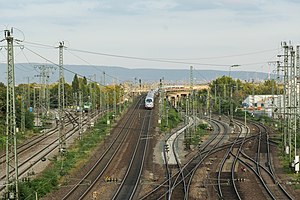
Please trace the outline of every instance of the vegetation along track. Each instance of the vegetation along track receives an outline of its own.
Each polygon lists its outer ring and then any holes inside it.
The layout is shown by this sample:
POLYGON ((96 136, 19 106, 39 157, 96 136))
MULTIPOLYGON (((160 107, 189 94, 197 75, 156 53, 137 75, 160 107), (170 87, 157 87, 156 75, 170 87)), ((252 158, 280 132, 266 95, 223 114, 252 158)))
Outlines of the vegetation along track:
POLYGON ((129 134, 135 121, 137 121, 139 116, 139 108, 143 106, 141 104, 142 98, 138 99, 135 104, 135 105, 131 107, 128 111, 129 113, 125 115, 125 116, 120 122, 118 126, 119 131, 112 141, 105 150, 103 154, 99 156, 95 163, 85 175, 66 193, 62 199, 82 199, 88 196, 90 191, 94 187, 98 180, 99 180, 103 177, 105 173, 112 161, 116 156, 126 138, 129 134), (86 180, 90 180, 90 184, 84 184, 86 180))
MULTIPOLYGON (((43 160, 58 147, 58 139, 56 134, 58 130, 58 126, 55 127, 48 132, 41 135, 37 136, 25 143, 20 145, 17 149, 18 153, 19 161, 18 168, 19 166, 19 177, 24 177, 32 175, 31 172, 34 166, 36 166, 39 162, 43 160)), ((69 120, 66 123, 66 129, 69 124, 73 125, 67 129, 66 134, 66 138, 67 140, 73 136, 77 131, 78 124, 77 126, 75 122, 77 120, 73 117, 68 117, 69 120)), ((83 125, 87 124, 87 119, 83 120, 83 125)), ((5 178, 5 174, 0 176, 1 180, 5 178)), ((4 186, 0 186, 0 191, 3 191, 4 186)), ((71 113, 67 111, 66 115, 71 115, 71 113)), ((5 160, 0 163, 4 164, 5 160)))

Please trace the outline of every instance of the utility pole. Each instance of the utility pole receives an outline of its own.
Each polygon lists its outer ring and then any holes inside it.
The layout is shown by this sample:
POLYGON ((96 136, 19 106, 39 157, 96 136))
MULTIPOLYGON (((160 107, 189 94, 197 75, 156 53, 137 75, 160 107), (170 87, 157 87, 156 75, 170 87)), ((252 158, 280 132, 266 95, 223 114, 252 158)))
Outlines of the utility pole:
MULTIPOLYGON (((299 50, 300 46, 298 44, 296 47, 296 65, 295 63, 296 69, 295 68, 296 72, 296 92, 297 92, 296 97, 296 106, 298 101, 299 102, 300 99, 299 94, 300 96, 300 92, 297 88, 300 88, 300 57, 299 53, 300 54, 299 50)), ((295 134, 295 157, 297 156, 297 152, 296 137, 297 134, 295 134)), ((294 110, 296 110, 296 114, 298 115, 300 111, 300 103, 298 103, 298 107, 294 110)), ((297 123, 297 118, 299 121, 299 117, 296 117, 296 125, 300 123, 297 123)), ((296 127, 296 133, 298 128, 299 127, 296 127)))
POLYGON ((159 115, 158 124, 161 124, 162 116, 163 101, 163 97, 161 96, 163 96, 162 85, 162 79, 160 79, 159 88, 159 94, 160 92, 159 97, 159 115))
POLYGON ((46 95, 45 86, 46 80, 45 82, 46 72, 46 67, 43 65, 39 65, 41 66, 35 66, 35 69, 39 69, 40 70, 40 74, 39 75, 35 75, 35 77, 39 77, 40 81, 40 88, 41 88, 39 92, 39 104, 41 109, 43 109, 42 114, 42 116, 44 116, 46 109, 47 105, 46 107, 46 95))
POLYGON ((96 89, 97 85, 96 82, 97 84, 96 75, 95 73, 93 77, 94 78, 93 87, 92 98, 93 96, 92 102, 93 100, 93 112, 96 113, 96 111, 97 105, 96 107, 97 102, 96 99, 97 101, 96 96, 96 89))
POLYGON ((188 126, 189 122, 189 98, 187 94, 186 99, 186 108, 185 121, 185 125, 186 127, 184 136, 185 138, 186 149, 190 149, 190 130, 188 126))
POLYGON ((40 73, 39 75, 35 75, 35 77, 39 77, 40 79, 39 101, 39 108, 42 114, 42 119, 45 119, 46 116, 48 116, 50 109, 50 103, 49 84, 49 79, 50 73, 53 69, 57 69, 55 67, 51 66, 42 65, 38 65, 34 67, 40 71, 40 73))
POLYGON ((102 76, 100 76, 99 92, 99 115, 101 113, 102 107, 102 88, 101 90, 102 84, 102 76))
MULTIPOLYGON (((107 125, 111 124, 110 123, 109 116, 109 98, 108 91, 105 92, 105 97, 106 111, 107 121, 107 125)), ((103 81, 105 87, 106 85, 106 74, 107 73, 103 72, 103 81)))
POLYGON ((122 84, 118 83, 120 82, 118 78, 116 79, 117 81, 117 88, 116 93, 117 97, 116 95, 117 105, 117 110, 118 114, 121 114, 122 112, 122 84))
POLYGON ((30 102, 31 98, 30 91, 31 93, 30 88, 30 77, 26 77, 27 79, 27 93, 26 106, 27 108, 25 109, 29 109, 30 107, 30 102))
POLYGON ((50 110, 50 97, 49 82, 50 74, 53 74, 54 73, 53 70, 56 70, 56 67, 52 66, 46 66, 47 71, 46 72, 45 76, 46 82, 46 88, 45 86, 46 92, 45 90, 46 94, 45 93, 46 97, 46 101, 45 104, 47 112, 47 116, 49 114, 50 110))
POLYGON ((284 85, 283 102, 283 106, 284 130, 283 136, 284 142, 285 151, 288 155, 290 152, 290 146, 287 145, 288 123, 287 124, 288 119, 287 110, 289 99, 288 93, 289 95, 288 87, 289 83, 288 76, 288 47, 286 43, 287 42, 283 42, 284 54, 284 61, 283 65, 284 77, 284 85))
POLYGON ((93 76, 90 76, 89 78, 90 80, 89 85, 89 89, 88 102, 90 106, 88 112, 88 122, 89 128, 91 128, 92 122, 91 117, 91 113, 93 112, 95 104, 94 106, 94 102, 93 93, 92 84, 92 80, 93 76))
POLYGON ((210 91, 208 88, 207 93, 206 106, 206 110, 208 117, 209 115, 209 120, 211 120, 210 109, 211 109, 210 106, 210 91))
POLYGON ((26 111, 25 106, 25 93, 26 95, 25 89, 25 85, 23 88, 23 92, 21 96, 21 131, 23 135, 25 132, 25 115, 26 111))
POLYGON ((79 95, 79 109, 80 107, 79 112, 79 138, 81 141, 82 137, 82 132, 83 134, 82 127, 82 114, 83 110, 82 99, 82 93, 80 90, 79 95))
POLYGON ((14 39, 12 35, 13 33, 13 29, 10 30, 5 30, 4 33, 5 39, 3 39, 7 41, 7 91, 6 106, 7 104, 6 111, 6 182, 5 184, 6 188, 6 192, 5 199, 19 199, 18 175, 18 163, 17 148, 16 125, 16 118, 15 113, 16 109, 15 104, 15 81, 14 64, 14 60, 13 45, 14 39))
MULTIPOLYGON (((296 109, 297 104, 296 99, 297 94, 296 83, 296 73, 295 56, 295 52, 292 45, 289 47, 290 53, 290 81, 289 79, 290 85, 290 103, 289 101, 290 107, 290 131, 289 146, 292 147, 292 135, 293 135, 295 139, 294 144, 296 145, 296 140, 297 126, 296 121, 297 123, 296 113, 297 115, 296 109)), ((294 154, 296 157, 296 147, 295 145, 294 148, 294 154)), ((292 156, 290 152, 290 157, 292 156)))
MULTIPOLYGON (((191 112, 193 120, 194 120, 194 125, 192 130, 193 134, 195 130, 195 119, 196 121, 195 112, 194 102, 195 96, 194 85, 193 70, 193 66, 190 66, 190 83, 191 99, 191 111, 193 112, 191 112)), ((190 132, 190 136, 191 138, 191 134, 190 132)), ((190 140, 191 142, 191 139, 190 140)))
MULTIPOLYGON (((64 80, 63 58, 63 56, 64 42, 62 41, 63 42, 59 42, 59 82, 58 95, 58 99, 59 119, 60 124, 59 131, 59 150, 62 157, 66 149, 65 121, 65 107, 64 80)), ((62 166, 61 168, 63 168, 63 163, 62 166)))
POLYGON ((39 126, 40 117, 39 114, 40 116, 39 112, 40 112, 38 101, 39 102, 37 98, 36 92, 37 91, 35 90, 40 88, 36 86, 34 86, 33 91, 33 100, 34 110, 33 110, 35 114, 35 120, 36 118, 35 123, 36 124, 34 125, 39 126))
POLYGON ((281 80, 280 77, 280 61, 277 61, 277 80, 276 78, 277 84, 277 97, 278 109, 277 113, 278 111, 278 117, 277 117, 280 123, 280 131, 282 131, 282 108, 281 106, 282 98, 279 86, 281 80))
POLYGON ((230 117, 232 122, 233 120, 233 104, 232 100, 233 96, 233 86, 230 86, 230 117))
POLYGON ((113 86, 114 84, 113 89, 114 87, 113 94, 113 108, 114 112, 113 110, 114 115, 113 113, 114 117, 114 121, 115 120, 117 113, 117 106, 116 91, 116 85, 115 78, 113 78, 113 86))

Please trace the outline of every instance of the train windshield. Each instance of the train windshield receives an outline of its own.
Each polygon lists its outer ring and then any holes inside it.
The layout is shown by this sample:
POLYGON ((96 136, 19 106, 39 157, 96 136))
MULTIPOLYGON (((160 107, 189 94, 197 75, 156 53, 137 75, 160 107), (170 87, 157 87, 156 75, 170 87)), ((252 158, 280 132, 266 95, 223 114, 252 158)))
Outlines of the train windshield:
POLYGON ((152 99, 146 99, 147 104, 148 103, 152 103, 152 99))

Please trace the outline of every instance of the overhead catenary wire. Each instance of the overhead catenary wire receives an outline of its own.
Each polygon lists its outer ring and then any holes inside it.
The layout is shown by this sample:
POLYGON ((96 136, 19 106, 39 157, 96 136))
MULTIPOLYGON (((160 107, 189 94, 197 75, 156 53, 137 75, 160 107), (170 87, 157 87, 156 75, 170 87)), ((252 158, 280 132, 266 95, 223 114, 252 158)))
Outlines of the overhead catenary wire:
MULTIPOLYGON (((96 83, 102 86, 105 86, 103 85, 99 82, 93 80, 85 76, 71 70, 64 67, 63 68, 64 70, 75 75, 77 75, 83 78, 84 77, 91 82, 96 83)), ((32 50, 25 46, 24 48, 34 54, 38 56, 48 62, 58 67, 59 67, 59 65, 50 60, 36 52, 32 50)))
MULTIPOLYGON (((34 42, 30 42, 24 41, 21 43, 25 43, 34 46, 39 46, 50 49, 56 49, 57 47, 47 44, 43 44, 34 42)), ((68 50, 69 49, 65 47, 65 51, 66 49, 70 54, 76 57, 92 67, 99 71, 104 72, 104 71, 99 69, 94 65, 93 65, 87 61, 75 54, 69 51, 68 50)), ((101 85, 103 84, 96 82, 87 78, 86 76, 82 75, 79 74, 66 68, 63 68, 67 71, 73 74, 76 74, 80 76, 81 77, 86 77, 89 81, 97 83, 101 85)), ((49 62, 57 66, 57 64, 55 63, 35 52, 34 54, 37 55, 48 62, 49 62)), ((117 79, 124 82, 124 80, 122 80, 112 75, 106 73, 107 76, 112 78, 113 79, 117 79)), ((34 52, 31 48, 30 50, 27 46, 27 50, 31 51, 32 53, 34 52)), ((26 57, 27 61, 29 60, 26 57)))
MULTIPOLYGON (((196 66, 216 66, 214 67, 220 66, 225 67, 223 66, 228 66, 231 64, 220 64, 192 62, 182 62, 177 60, 188 60, 186 59, 161 59, 149 58, 133 56, 128 56, 115 54, 111 54, 92 51, 84 50, 69 48, 65 48, 65 50, 74 56, 83 61, 92 67, 99 71, 103 71, 104 70, 100 70, 94 65, 92 65, 84 59, 83 59, 77 55, 76 55, 72 52, 78 52, 95 55, 111 57, 126 59, 140 60, 152 62, 159 62, 175 64, 193 65, 196 66)), ((278 48, 274 49, 269 49, 238 54, 232 55, 219 56, 203 58, 198 58, 201 59, 207 59, 211 58, 213 59, 231 57, 242 56, 258 54, 278 50, 278 48)), ((51 45, 43 44, 42 44, 34 42, 25 42, 25 41, 22 43, 26 43, 31 45, 40 46, 46 48, 57 48, 51 45)), ((240 65, 247 66, 266 64, 269 62, 267 61, 259 61, 261 62, 247 63, 240 63, 240 65)), ((80 76, 84 77, 84 76, 72 71, 65 68, 65 70, 71 73, 80 75, 80 76)), ((117 78, 114 76, 112 76, 108 74, 107 75, 112 78, 117 78)), ((28 46, 27 49, 29 49, 28 46)))
POLYGON ((278 51, 279 48, 275 48, 277 49, 271 49, 256 51, 246 53, 238 54, 229 55, 219 56, 206 57, 194 58, 156 58, 154 59, 173 60, 202 60, 217 59, 228 58, 244 56, 260 54, 262 53, 278 51))
MULTIPOLYGON (((115 57, 119 58, 134 59, 149 61, 160 62, 166 62, 178 64, 193 64, 206 65, 213 66, 211 65, 218 66, 228 66, 228 64, 222 64, 202 63, 181 62, 177 62, 180 60, 196 60, 213 59, 217 59, 235 57, 252 55, 264 53, 269 52, 277 51, 281 48, 276 48, 261 50, 254 51, 245 53, 228 55, 214 56, 210 57, 190 58, 148 58, 133 56, 129 56, 114 54, 105 53, 78 49, 68 48, 69 51, 77 51, 79 52, 91 54, 105 56, 115 57)), ((46 47, 51 48, 55 48, 54 46, 46 44, 43 44, 35 42, 30 42, 24 41, 24 43, 27 43, 32 45, 46 47)), ((260 63, 249 63, 250 65, 255 64, 262 64, 260 63)))
MULTIPOLYGON (((103 74, 104 72, 107 73, 103 70, 97 68, 99 67, 97 67, 94 65, 93 65, 84 59, 70 51, 69 52, 67 47, 66 50, 66 51, 75 57, 81 60, 98 71, 102 72, 103 74)), ((124 80, 122 80, 116 77, 117 76, 113 76, 111 75, 107 74, 105 75, 113 79, 117 79, 124 82, 124 80)))
POLYGON ((103 56, 119 58, 137 60, 147 61, 156 62, 169 63, 176 64, 193 65, 213 66, 229 66, 226 64, 220 64, 204 63, 186 62, 176 61, 168 60, 156 59, 140 57, 130 56, 121 55, 104 53, 91 51, 86 50, 82 50, 69 48, 69 51, 74 51, 78 52, 91 54, 103 56))
MULTIPOLYGON (((161 59, 147 58, 131 56, 127 56, 114 54, 110 54, 98 52, 83 50, 68 48, 69 51, 76 51, 78 52, 90 54, 103 56, 120 58, 127 59, 140 60, 144 61, 157 62, 167 63, 174 64, 194 65, 203 66, 213 66, 215 67, 220 66, 224 67, 225 66, 227 67, 231 65, 232 64, 226 64, 208 63, 190 62, 184 62, 173 60, 165 60, 161 59)), ((259 61, 261 62, 249 63, 241 63, 240 65, 246 66, 262 64, 265 64, 269 61, 259 61)))

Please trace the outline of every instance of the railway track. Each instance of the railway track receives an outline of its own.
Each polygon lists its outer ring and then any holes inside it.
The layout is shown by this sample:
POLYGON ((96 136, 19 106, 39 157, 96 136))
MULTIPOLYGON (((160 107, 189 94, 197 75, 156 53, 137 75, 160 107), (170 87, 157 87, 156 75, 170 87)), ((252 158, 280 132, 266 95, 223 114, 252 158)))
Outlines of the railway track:
MULTIPOLYGON (((236 145, 236 143, 243 133, 243 129, 241 124, 237 122, 234 122, 237 126, 239 128, 238 135, 235 139, 232 144, 227 150, 220 164, 219 171, 218 169, 217 175, 218 195, 220 199, 241 199, 241 197, 237 189, 237 187, 235 183, 235 175, 237 160, 235 156, 233 159, 229 157, 232 154, 234 154, 233 151, 236 150, 235 153, 238 157, 245 140, 244 136, 242 142, 238 145, 240 145, 239 148, 234 148, 236 145), (231 165, 231 169, 229 170, 225 168, 226 164, 231 165)), ((249 133, 249 128, 245 127, 246 131, 246 135, 245 136, 249 133)))
MULTIPOLYGON (((22 145, 18 146, 17 150, 19 159, 19 166, 18 164, 19 172, 19 178, 21 179, 24 177, 31 176, 36 173, 32 170, 37 164, 46 160, 45 158, 51 154, 57 149, 58 145, 58 139, 56 134, 58 130, 57 124, 56 127, 52 129, 48 132, 41 135, 35 137, 22 145)), ((66 139, 68 140, 74 136, 77 132, 78 125, 76 122, 77 119, 69 112, 66 112, 66 115, 69 120, 66 123, 66 139)), ((1 162, 0 164, 4 165, 5 161, 3 157, 5 158, 5 155, 1 155, 1 162)), ((2 180, 4 180, 6 176, 4 173, 0 178, 2 180)), ((0 188, 0 192, 3 192, 4 188, 3 184, 0 188)), ((83 120, 83 125, 87 124, 87 119, 83 120)))
POLYGON ((176 198, 182 199, 188 196, 187 192, 182 194, 182 191, 188 191, 189 185, 190 184, 186 184, 186 189, 184 189, 182 185, 184 185, 182 182, 184 179, 187 183, 191 181, 193 172, 211 153, 217 149, 218 145, 221 145, 225 137, 228 132, 227 127, 224 123, 219 123, 215 120, 211 120, 211 124, 214 128, 214 131, 211 136, 207 141, 203 143, 200 149, 199 154, 195 156, 188 162, 181 167, 181 170, 176 171, 171 177, 171 182, 172 184, 171 191, 167 190, 165 186, 170 182, 170 179, 167 179, 154 188, 152 191, 140 198, 143 199, 163 199, 168 196, 169 199, 176 198), (184 178, 180 178, 183 174, 184 178))
POLYGON ((143 120, 141 129, 139 135, 139 139, 134 151, 132 158, 130 161, 130 164, 120 185, 117 191, 113 197, 112 199, 116 200, 120 200, 127 199, 131 200, 136 198, 135 194, 139 185, 139 181, 141 176, 143 167, 145 162, 145 160, 148 144, 148 137, 150 130, 150 129, 152 122, 151 118, 152 116, 152 109, 151 111, 147 113, 143 120))
POLYGON ((252 158, 243 151, 242 154, 243 159, 238 158, 246 167, 254 173, 260 182, 267 194, 268 198, 273 199, 293 199, 293 197, 286 191, 277 178, 274 172, 272 165, 270 151, 270 145, 268 132, 267 128, 263 125, 258 123, 252 123, 257 127, 259 131, 259 135, 257 139, 257 148, 256 157, 252 158))
MULTIPOLYGON (((246 191, 242 190, 239 186, 244 183, 239 182, 237 178, 235 178, 235 171, 239 171, 237 167, 238 162, 242 167, 242 169, 251 171, 254 176, 251 180, 256 182, 256 184, 252 184, 252 189, 257 191, 262 190, 263 193, 258 193, 250 194, 249 198, 253 198, 280 199, 294 199, 288 193, 282 186, 277 179, 274 173, 270 158, 271 158, 269 147, 270 144, 268 139, 269 137, 267 128, 261 124, 256 123, 252 122, 251 125, 258 133, 255 137, 247 141, 252 143, 256 142, 256 149, 249 150, 245 150, 246 138, 245 136, 242 143, 235 144, 236 151, 227 151, 234 159, 232 163, 231 170, 231 178, 228 172, 227 175, 228 181, 228 185, 224 186, 220 185, 221 179, 218 177, 219 198, 224 199, 243 199, 247 198, 246 191), (222 187, 229 188, 225 194, 221 192, 222 187), (245 151, 251 152, 252 157, 246 154, 245 151), (238 186, 235 184, 238 183, 238 186)), ((239 179, 245 181, 239 173, 239 179)), ((250 129, 248 129, 247 133, 250 133, 250 129)), ((227 153, 223 159, 228 156, 227 153)), ((222 162, 221 166, 224 164, 222 162)))
POLYGON ((64 195, 62 199, 81 199, 88 198, 91 194, 92 189, 97 186, 95 186, 97 182, 104 179, 104 177, 107 171, 116 158, 118 153, 123 150, 121 148, 124 143, 124 141, 132 136, 132 130, 136 130, 135 123, 138 122, 140 117, 144 118, 145 117, 140 115, 139 110, 142 106, 141 101, 142 103, 142 98, 140 98, 120 122, 118 126, 118 133, 114 136, 114 140, 108 145, 103 154, 99 156, 95 163, 85 175, 64 195), (88 180, 91 182, 88 184, 82 184, 88 180))
MULTIPOLYGON (((217 184, 217 188, 211 185, 212 189, 208 190, 208 194, 214 190, 217 192, 220 199, 245 199, 245 191, 241 189, 241 185, 245 180, 238 170, 243 169, 252 171, 256 178, 261 183, 254 183, 252 190, 265 190, 264 194, 255 193, 253 197, 257 198, 259 194, 259 198, 280 199, 294 199, 284 188, 277 179, 271 164, 269 147, 270 145, 268 133, 266 128, 260 124, 251 124, 252 127, 245 127, 243 123, 235 120, 236 127, 241 127, 235 133, 239 132, 235 137, 233 141, 229 141, 224 144, 215 146, 210 144, 212 139, 208 139, 195 160, 195 157, 183 166, 176 166, 177 171, 174 174, 174 168, 173 166, 173 176, 167 176, 166 180, 161 183, 150 192, 139 199, 189 199, 190 186, 194 175, 198 168, 203 165, 205 159, 208 160, 219 152, 223 152, 223 158, 218 171, 219 175, 216 181, 209 181, 213 185, 217 184), (245 150, 249 152, 249 144, 253 144, 256 140, 257 145, 254 159, 246 155, 245 150), (228 162, 228 157, 231 157, 230 166, 228 173, 223 172, 222 168, 224 168, 225 163, 228 162), (191 163, 197 159, 197 164, 191 164, 191 163)), ((215 131, 220 128, 214 127, 215 131)))

